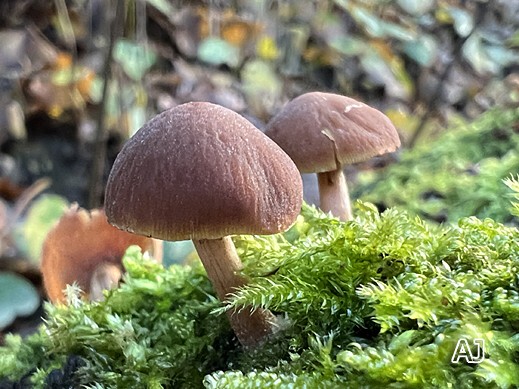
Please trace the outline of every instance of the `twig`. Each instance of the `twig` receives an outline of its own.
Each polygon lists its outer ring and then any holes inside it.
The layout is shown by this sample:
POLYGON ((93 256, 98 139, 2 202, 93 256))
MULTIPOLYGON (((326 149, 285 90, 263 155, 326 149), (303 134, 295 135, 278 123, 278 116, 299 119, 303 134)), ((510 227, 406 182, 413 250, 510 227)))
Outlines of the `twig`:
POLYGON ((102 99, 100 109, 97 118, 97 128, 93 154, 92 167, 89 183, 88 203, 88 207, 92 209, 100 206, 100 200, 105 166, 106 154, 106 134, 104 122, 106 111, 106 103, 111 72, 112 64, 112 56, 115 43, 118 37, 122 35, 122 31, 124 26, 124 0, 117 0, 115 13, 110 22, 110 35, 109 46, 106 55, 104 64, 103 75, 104 81, 102 93, 102 99))
MULTIPOLYGON (((414 131, 408 143, 408 148, 412 148, 415 146, 418 139, 424 131, 425 127, 429 120, 432 115, 436 112, 437 106, 437 102, 440 98, 443 91, 445 82, 447 79, 454 64, 458 62, 458 56, 461 51, 461 47, 463 46, 463 43, 458 43, 455 48, 453 55, 453 59, 446 65, 442 74, 440 78, 437 83, 436 87, 433 94, 430 98, 428 106, 423 114, 421 115, 420 120, 418 125, 414 131)), ((459 40, 457 42, 463 42, 467 39, 459 40)))
POLYGON ((407 145, 410 149, 414 147, 418 139, 422 134, 425 129, 425 127, 431 116, 436 112, 438 103, 444 88, 445 82, 450 74, 452 68, 460 59, 463 46, 467 40, 471 37, 482 20, 484 13, 484 5, 479 4, 477 9, 473 27, 469 34, 456 40, 452 55, 452 59, 445 67, 443 72, 429 101, 428 107, 426 107, 426 111, 422 114, 418 125, 414 131, 407 145))
MULTIPOLYGON (((45 177, 37 180, 32 185, 25 189, 17 199, 12 210, 4 226, 0 227, 0 247, 3 241, 10 235, 22 215, 28 207, 32 200, 45 190, 49 188, 51 184, 51 180, 45 177)), ((2 254, 0 251, 0 257, 2 254)))

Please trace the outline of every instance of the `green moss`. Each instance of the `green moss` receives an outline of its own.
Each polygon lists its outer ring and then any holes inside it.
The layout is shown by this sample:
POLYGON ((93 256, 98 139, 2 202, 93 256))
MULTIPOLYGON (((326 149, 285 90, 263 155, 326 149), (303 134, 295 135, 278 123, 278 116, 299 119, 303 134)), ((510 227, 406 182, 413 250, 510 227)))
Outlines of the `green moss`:
POLYGON ((504 182, 508 187, 514 191, 514 192, 511 197, 515 200, 513 202, 512 200, 512 205, 510 211, 515 216, 519 217, 519 174, 516 179, 512 176, 510 177, 505 179, 504 182))
POLYGON ((91 305, 79 299, 76 291, 69 289, 69 306, 45 305, 48 318, 44 329, 32 340, 50 359, 31 360, 28 356, 31 344, 19 344, 19 338, 11 338, 8 348, 0 348, 0 373, 7 373, 7 378, 16 379, 37 367, 41 370, 33 379, 41 386, 49 373, 56 368, 55 360, 63 364, 69 354, 80 357, 85 363, 77 371, 80 381, 88 385, 98 383, 107 388, 144 387, 159 387, 171 384, 187 387, 198 386, 206 373, 227 366, 227 355, 222 351, 237 348, 224 316, 211 313, 219 304, 212 292, 212 288, 202 268, 197 264, 193 267, 174 266, 166 270, 160 265, 144 259, 137 248, 129 248, 124 260, 128 273, 121 287, 109 295, 105 302, 91 305))
POLYGON ((43 328, 41 331, 28 337, 24 340, 18 335, 8 334, 5 339, 5 346, 0 348, 0 378, 18 380, 27 374, 33 374, 36 367, 40 367, 48 368, 59 367, 64 361, 62 357, 53 358, 48 356, 47 343, 48 339, 43 328))
POLYGON ((188 267, 172 266, 168 270, 144 258, 135 248, 130 248, 124 260, 128 273, 121 287, 108 293, 105 302, 93 304, 82 302, 71 289, 68 306, 46 306, 48 321, 38 334, 22 342, 18 337, 9 337, 7 346, 0 349, 0 377, 18 380, 27 374, 38 387, 71 374, 86 388, 108 388, 144 387, 157 388, 253 388, 320 387, 409 388, 437 387, 476 388, 511 387, 519 385, 519 289, 516 276, 519 263, 519 231, 488 219, 466 218, 451 226, 432 226, 417 217, 393 208, 380 214, 372 204, 358 203, 355 220, 344 224, 306 205, 294 228, 286 234, 264 237, 237 237, 235 241, 252 283, 237 292, 225 308, 217 301, 203 270, 198 264, 188 267), (251 305, 270 309, 279 316, 280 332, 262 348, 255 351, 242 350, 228 327, 223 311, 251 305), (485 360, 480 364, 452 363, 451 359, 458 339, 485 340, 485 360), (71 355, 80 360, 73 359, 75 368, 69 368, 71 355))
POLYGON ((509 197, 511 190, 502 184, 502 180, 519 170, 519 108, 506 110, 496 109, 488 111, 472 123, 461 123, 450 128, 436 141, 402 152, 400 161, 381 172, 368 172, 361 175, 359 185, 352 191, 355 197, 378 204, 381 208, 398 206, 429 220, 456 222, 461 217, 474 216, 491 219, 506 223, 518 220, 509 213, 509 197))

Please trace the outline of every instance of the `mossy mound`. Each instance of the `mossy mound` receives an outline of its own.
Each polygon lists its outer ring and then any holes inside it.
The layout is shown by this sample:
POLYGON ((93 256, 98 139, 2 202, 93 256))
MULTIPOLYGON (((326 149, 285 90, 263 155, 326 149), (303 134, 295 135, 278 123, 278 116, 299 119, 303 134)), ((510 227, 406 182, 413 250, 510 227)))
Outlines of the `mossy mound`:
POLYGON ((502 180, 519 171, 519 108, 511 109, 496 108, 483 114, 473 122, 454 125, 435 141, 402 152, 400 161, 382 172, 368 172, 361 174, 359 182, 353 192, 356 198, 375 203, 382 209, 389 207, 400 207, 429 220, 456 222, 460 217, 476 216, 480 218, 490 218, 504 223, 519 222, 509 211, 509 189, 502 185, 502 180))
POLYGON ((90 388, 126 388, 130 387, 169 388, 285 388, 290 387, 323 388, 329 387, 398 388, 448 387, 463 388, 506 388, 519 385, 519 283, 517 277, 519 262, 519 231, 488 219, 466 218, 451 226, 432 226, 415 216, 392 208, 380 214, 372 204, 358 203, 356 219, 345 224, 305 205, 296 225, 286 234, 264 237, 237 237, 235 241, 252 283, 236 293, 229 306, 221 308, 203 271, 196 263, 189 267, 172 266, 168 270, 143 258, 135 248, 130 248, 125 258, 128 273, 122 286, 108 294, 104 302, 93 304, 82 302, 71 290, 68 307, 47 305, 48 320, 39 333, 24 341, 16 336, 9 337, 7 346, 0 349, 0 377, 14 381, 33 382, 37 388, 65 382, 90 388), (222 311, 249 305, 267 308, 278 314, 283 327, 273 340, 254 352, 242 350, 232 334, 222 311), (472 345, 474 339, 482 339, 485 346, 484 360, 472 365, 465 360, 454 363, 450 360, 460 338, 472 345))

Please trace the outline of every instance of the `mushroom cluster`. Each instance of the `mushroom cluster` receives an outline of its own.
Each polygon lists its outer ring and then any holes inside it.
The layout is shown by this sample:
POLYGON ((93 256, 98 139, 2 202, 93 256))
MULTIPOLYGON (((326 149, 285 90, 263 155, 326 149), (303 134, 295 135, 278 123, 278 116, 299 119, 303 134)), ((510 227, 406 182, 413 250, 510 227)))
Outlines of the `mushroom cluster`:
MULTIPOLYGON (((158 115, 145 124, 123 147, 112 168, 106 188, 105 207, 109 222, 120 229, 142 235, 171 241, 192 239, 196 249, 219 298, 223 301, 247 281, 241 273, 242 265, 230 236, 236 234, 272 234, 284 231, 295 221, 302 204, 302 181, 296 166, 283 150, 242 116, 226 108, 206 102, 193 102, 177 106, 158 115)), ((242 309, 228 314, 232 328, 242 344, 246 346, 258 346, 273 330, 273 315, 267 310, 242 309)))
MULTIPOLYGON (((350 98, 332 94, 315 92, 303 95, 290 102, 269 124, 265 135, 242 116, 226 108, 206 102, 193 102, 179 105, 156 116, 148 122, 124 145, 111 170, 105 193, 105 207, 109 222, 120 229, 140 235, 171 241, 191 239, 220 300, 224 301, 247 281, 241 272, 242 265, 230 236, 237 234, 272 234, 284 231, 295 221, 302 204, 302 181, 298 169, 302 172, 318 172, 321 207, 344 220, 351 219, 351 208, 343 168, 345 164, 358 162, 382 153, 394 151, 400 144, 397 132, 388 118, 377 110, 350 98)), ((274 316, 266 309, 244 309, 227 313, 234 332, 244 346, 258 346, 274 331, 274 316)))
POLYGON ((397 131, 389 118, 379 111, 363 103, 342 95, 318 92, 310 92, 302 95, 292 100, 269 122, 265 133, 279 145, 292 159, 302 173, 317 173, 321 209, 325 212, 329 212, 344 221, 351 220, 352 214, 348 190, 343 170, 345 165, 361 162, 375 156, 394 151, 401 145, 397 131))

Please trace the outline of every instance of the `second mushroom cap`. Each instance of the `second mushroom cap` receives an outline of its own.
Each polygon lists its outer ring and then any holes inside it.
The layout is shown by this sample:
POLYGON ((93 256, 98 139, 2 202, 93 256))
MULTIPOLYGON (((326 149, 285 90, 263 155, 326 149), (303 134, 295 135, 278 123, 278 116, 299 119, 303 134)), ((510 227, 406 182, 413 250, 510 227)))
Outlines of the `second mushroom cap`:
POLYGON ((394 126, 388 118, 378 110, 347 96, 320 92, 312 92, 301 95, 289 102, 278 115, 269 122, 266 134, 285 150, 295 163, 302 173, 310 173, 332 171, 343 165, 351 164, 363 161, 375 156, 395 151, 400 145, 400 140, 394 126))

